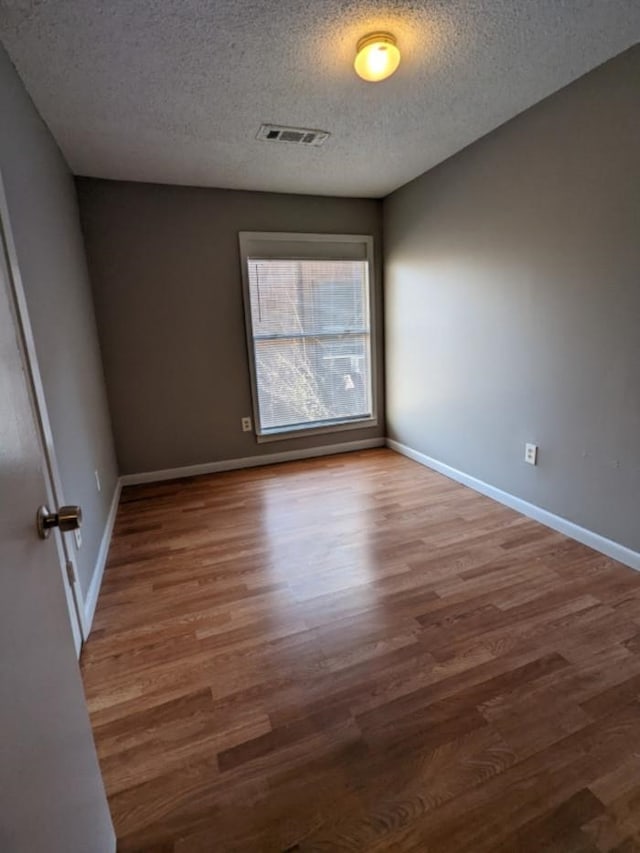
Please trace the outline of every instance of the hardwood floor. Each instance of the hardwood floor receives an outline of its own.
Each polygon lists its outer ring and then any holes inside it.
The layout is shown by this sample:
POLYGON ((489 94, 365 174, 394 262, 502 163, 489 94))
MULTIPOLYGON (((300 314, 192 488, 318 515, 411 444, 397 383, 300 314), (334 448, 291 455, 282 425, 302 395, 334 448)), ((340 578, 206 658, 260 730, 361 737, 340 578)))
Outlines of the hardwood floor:
POLYGON ((386 449, 125 489, 92 634, 82 654, 83 676, 100 760, 121 851, 189 853, 228 851, 419 851, 423 852, 544 851, 640 852, 640 575, 386 449))

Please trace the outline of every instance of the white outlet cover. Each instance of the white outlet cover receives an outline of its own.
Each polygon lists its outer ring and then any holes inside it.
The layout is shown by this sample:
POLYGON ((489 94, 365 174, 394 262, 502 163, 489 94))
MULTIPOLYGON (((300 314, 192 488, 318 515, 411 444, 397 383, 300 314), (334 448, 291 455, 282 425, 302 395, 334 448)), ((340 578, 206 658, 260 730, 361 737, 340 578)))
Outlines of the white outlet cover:
POLYGON ((537 445, 530 443, 526 443, 525 448, 525 462, 526 462, 532 465, 537 465, 537 455, 538 449, 537 445))

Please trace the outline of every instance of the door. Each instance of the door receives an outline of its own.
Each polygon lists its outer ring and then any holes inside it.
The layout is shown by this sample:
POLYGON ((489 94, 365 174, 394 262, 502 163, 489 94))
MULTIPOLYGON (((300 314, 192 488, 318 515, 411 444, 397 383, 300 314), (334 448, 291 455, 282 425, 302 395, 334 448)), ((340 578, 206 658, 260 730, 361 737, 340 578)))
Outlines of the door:
MULTIPOLYGON (((8 207, 2 177, 0 172, 0 256, 1 275, 10 276, 11 293, 15 307, 28 377, 36 418, 37 427, 45 462, 44 471, 47 489, 47 502, 51 507, 66 504, 63 492, 38 364, 13 238, 10 226, 8 207)), ((73 558, 73 550, 65 536, 56 536, 55 541, 64 588, 69 620, 71 626, 76 654, 79 658, 83 639, 87 637, 82 617, 83 606, 73 558)))
POLYGON ((38 437, 36 419, 29 392, 28 371, 19 340, 16 310, 3 254, 0 250, 0 849, 5 853, 106 853, 115 849, 115 840, 87 713, 56 548, 57 531, 45 541, 38 538, 35 525, 36 508, 46 501, 45 463, 38 437))

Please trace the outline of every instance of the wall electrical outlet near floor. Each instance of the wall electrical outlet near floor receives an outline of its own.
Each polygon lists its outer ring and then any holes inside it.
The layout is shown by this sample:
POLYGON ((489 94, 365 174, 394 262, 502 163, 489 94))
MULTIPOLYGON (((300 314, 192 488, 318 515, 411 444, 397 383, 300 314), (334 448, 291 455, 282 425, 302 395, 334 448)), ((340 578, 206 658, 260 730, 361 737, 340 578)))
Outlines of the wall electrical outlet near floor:
POLYGON ((250 417, 244 417, 241 419, 242 429, 243 432, 252 432, 252 423, 250 417))
POLYGON ((536 465, 537 463, 538 446, 534 444, 530 443, 525 443, 525 462, 532 465, 536 465))

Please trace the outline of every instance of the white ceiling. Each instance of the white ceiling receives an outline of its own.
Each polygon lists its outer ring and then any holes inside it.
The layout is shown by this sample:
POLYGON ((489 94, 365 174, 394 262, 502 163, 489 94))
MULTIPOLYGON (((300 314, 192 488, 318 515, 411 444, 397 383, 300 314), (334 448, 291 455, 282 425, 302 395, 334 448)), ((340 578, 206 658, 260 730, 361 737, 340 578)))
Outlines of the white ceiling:
POLYGON ((107 178, 328 195, 383 196, 554 91, 635 43, 640 35, 639 0, 390 0, 384 2, 341 0, 0 0, 0 36, 35 102, 76 174, 107 178), (375 85, 359 80, 352 69, 357 38, 380 27, 395 32, 403 55, 399 70, 391 79, 375 85), (333 135, 321 149, 256 141, 255 136, 261 122, 325 129, 333 135))

